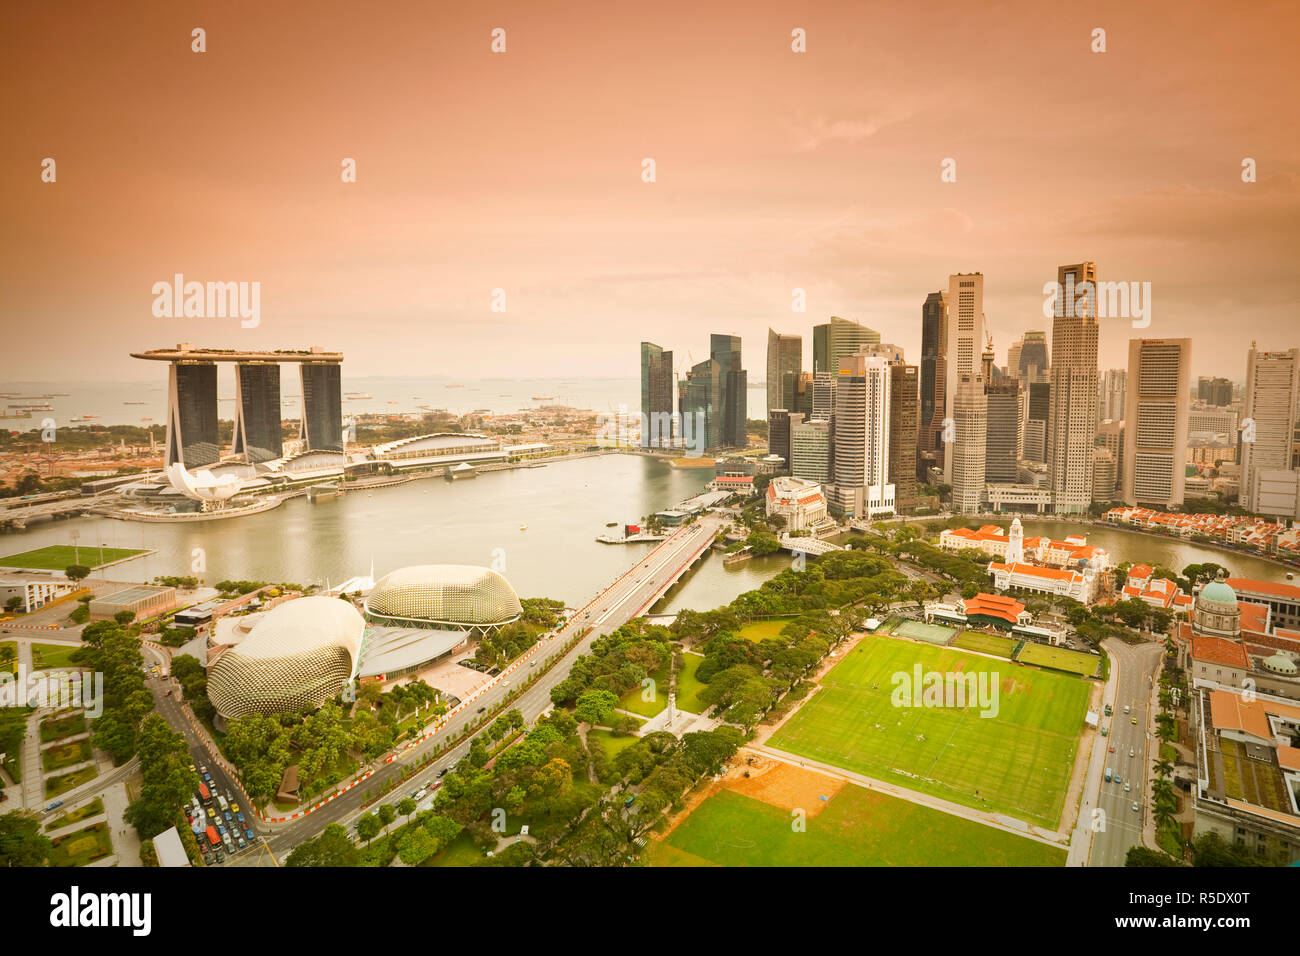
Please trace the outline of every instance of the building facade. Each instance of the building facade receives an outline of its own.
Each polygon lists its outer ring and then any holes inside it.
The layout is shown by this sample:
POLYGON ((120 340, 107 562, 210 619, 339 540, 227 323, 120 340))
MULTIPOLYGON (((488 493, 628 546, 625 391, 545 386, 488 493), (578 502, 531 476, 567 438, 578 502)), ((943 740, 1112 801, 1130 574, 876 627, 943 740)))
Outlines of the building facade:
POLYGON ((1126 414, 1122 500, 1126 503, 1174 508, 1182 505, 1185 491, 1185 458, 1188 433, 1188 393, 1190 386, 1191 339, 1134 339, 1129 342, 1128 407, 1126 414))
POLYGON ((1240 503, 1247 511, 1257 511, 1255 490, 1256 473, 1262 470, 1282 470, 1291 468, 1292 444, 1297 422, 1296 410, 1300 397, 1300 349, 1270 352, 1258 350, 1253 342, 1247 356, 1246 384, 1242 409, 1240 503))
POLYGON ((1058 292, 1052 326, 1051 405, 1047 433, 1048 486, 1052 493, 1055 512, 1059 514, 1086 514, 1091 503, 1093 456, 1098 406, 1098 340, 1096 270, 1094 262, 1085 262, 1058 267, 1058 292))

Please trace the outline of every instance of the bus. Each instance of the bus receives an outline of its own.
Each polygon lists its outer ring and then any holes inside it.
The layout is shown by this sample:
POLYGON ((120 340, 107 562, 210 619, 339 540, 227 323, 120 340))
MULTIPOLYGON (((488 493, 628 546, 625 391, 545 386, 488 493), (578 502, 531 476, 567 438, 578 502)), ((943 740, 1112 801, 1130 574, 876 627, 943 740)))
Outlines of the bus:
POLYGON ((205 783, 200 782, 199 791, 200 796, 203 801, 207 801, 211 799, 211 795, 205 783))
POLYGON ((216 830, 213 826, 208 826, 206 829, 206 834, 211 846, 216 847, 221 844, 221 840, 216 830))

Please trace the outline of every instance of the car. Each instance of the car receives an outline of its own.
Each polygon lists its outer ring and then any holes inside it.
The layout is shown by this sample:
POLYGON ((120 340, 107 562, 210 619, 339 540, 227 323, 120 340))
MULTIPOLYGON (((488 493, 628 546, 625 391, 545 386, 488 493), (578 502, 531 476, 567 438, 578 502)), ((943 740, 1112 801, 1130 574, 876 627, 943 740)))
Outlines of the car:
POLYGON ((428 788, 422 788, 413 795, 413 799, 419 800, 424 798, 428 792, 428 788))
POLYGON ((1140 804, 1137 802, 1132 802, 1132 810, 1136 812, 1140 810, 1140 804))
POLYGON ((238 815, 240 812, 240 806, 236 803, 231 803, 231 811, 238 815))
POLYGON ((1131 718, 1131 724, 1136 725, 1138 722, 1136 716, 1135 716, 1131 718))
POLYGON ((237 820, 241 824, 245 822, 245 818, 243 812, 239 813, 236 813, 235 816, 237 820))
POLYGON ((247 847, 247 842, 243 836, 239 836, 237 839, 237 843, 240 848, 243 849, 247 847))
POLYGON ((1130 758, 1135 756, 1135 753, 1134 748, 1130 747, 1129 750, 1129 756, 1130 758))
POLYGON ((450 768, 445 767, 440 769, 437 775, 440 778, 444 776, 448 772, 450 768))
POLYGON ((1131 788, 1130 784, 1126 782, 1123 786, 1124 791, 1126 792, 1130 792, 1131 788))
POLYGON ((486 708, 485 706, 478 708, 477 713, 481 713, 485 712, 486 708))
POLYGON ((50 804, 45 808, 46 812, 50 812, 60 807, 65 803, 61 800, 56 800, 50 804))
POLYGON ((200 773, 205 775, 208 774, 208 768, 205 766, 201 766, 198 768, 200 773))
POLYGON ((251 828, 244 830, 244 835, 248 841, 252 842, 255 838, 253 830, 251 828))
POLYGON ((226 822, 230 822, 233 818, 231 812, 228 810, 223 812, 223 816, 226 822))
POLYGON ((213 779, 210 773, 204 772, 202 775, 204 782, 210 785, 214 784, 213 783, 213 779))
POLYGON ((1122 783, 1122 777, 1121 775, 1117 773, 1114 778, 1116 783, 1122 783))
POLYGON ((207 844, 200 841, 198 845, 201 853, 206 856, 209 852, 209 848, 207 844))
POLYGON ((196 766, 192 761, 189 765, 189 769, 193 772, 197 770, 196 766))

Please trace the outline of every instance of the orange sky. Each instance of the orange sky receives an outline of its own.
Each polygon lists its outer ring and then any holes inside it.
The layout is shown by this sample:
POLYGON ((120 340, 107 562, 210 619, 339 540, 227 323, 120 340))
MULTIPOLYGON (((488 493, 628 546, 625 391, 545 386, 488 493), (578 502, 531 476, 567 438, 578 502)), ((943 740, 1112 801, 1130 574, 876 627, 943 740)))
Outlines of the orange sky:
POLYGON ((1100 278, 1153 283, 1153 325, 1137 333, 1124 320, 1103 320, 1101 366, 1123 365, 1129 336, 1193 335, 1193 373, 1242 377, 1249 338, 1268 348, 1300 345, 1295 277, 1300 256, 1300 205, 1294 3, 903 4, 746 2, 620 3, 173 2, 6 4, 0 14, 3 206, 0 264, 5 379, 142 379, 150 373, 125 353, 185 341, 222 347, 324 347, 344 350, 349 374, 635 375, 641 338, 702 358, 710 331, 741 334, 751 378, 762 377, 766 328, 802 333, 811 364, 811 326, 835 314, 861 319, 918 358, 920 303, 955 271, 982 271, 998 357, 1024 329, 1044 329, 1042 286, 1062 263, 1096 260, 1100 278), (231 319, 154 318, 152 285, 180 271, 187 279, 261 282, 261 326, 247 330, 231 319), (489 52, 492 27, 507 29, 507 53, 489 52), (1241 183, 1242 157, 1258 160, 1258 183, 1241 183), (358 160, 358 183, 340 182, 342 158, 358 160), (207 53, 190 52, 192 27, 207 29, 207 53), (793 287, 807 289, 808 313, 790 312, 793 287), (790 52, 792 28, 807 30, 808 53, 790 52), (1107 29, 1107 53, 1090 52, 1092 28, 1107 29), (641 182, 641 158, 657 160, 657 183, 641 182), (941 183, 939 163, 956 158, 957 183, 941 183), (58 182, 40 182, 43 158, 56 158, 58 182), (506 314, 489 311, 495 287, 506 289, 506 314))

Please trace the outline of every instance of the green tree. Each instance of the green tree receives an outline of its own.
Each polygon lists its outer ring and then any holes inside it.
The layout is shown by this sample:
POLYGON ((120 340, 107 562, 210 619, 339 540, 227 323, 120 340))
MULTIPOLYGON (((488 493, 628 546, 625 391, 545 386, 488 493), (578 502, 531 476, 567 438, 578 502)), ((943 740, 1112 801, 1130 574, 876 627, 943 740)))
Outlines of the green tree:
POLYGON ((290 853, 285 863, 287 867, 356 867, 359 863, 359 851, 349 838, 344 827, 338 824, 329 824, 319 837, 302 843, 290 853))
POLYGON ((53 843, 42 834, 40 823, 34 814, 22 811, 14 811, 0 817, 0 867, 38 867, 47 865, 53 843))
POLYGON ((74 564, 65 567, 65 575, 69 581, 76 583, 81 581, 90 575, 91 571, 90 567, 79 564, 74 564))

